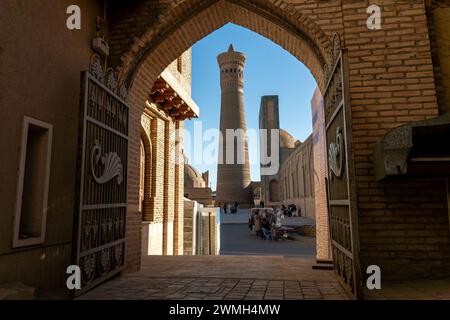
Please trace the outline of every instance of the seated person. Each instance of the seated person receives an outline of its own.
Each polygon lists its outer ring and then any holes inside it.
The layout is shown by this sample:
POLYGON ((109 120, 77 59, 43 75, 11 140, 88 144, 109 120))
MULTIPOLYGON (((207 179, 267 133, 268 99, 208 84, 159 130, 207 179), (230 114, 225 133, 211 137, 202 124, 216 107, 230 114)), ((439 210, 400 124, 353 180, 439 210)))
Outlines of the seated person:
POLYGON ((261 232, 261 219, 259 214, 257 212, 254 216, 254 230, 257 236, 259 236, 261 232))
POLYGON ((276 219, 275 227, 276 226, 278 228, 282 227, 283 223, 285 218, 284 215, 281 210, 277 210, 276 219))
POLYGON ((274 225, 276 222, 276 217, 274 213, 272 212, 274 211, 269 211, 267 214, 267 220, 270 226, 274 225))
POLYGON ((255 212, 252 210, 249 215, 248 225, 251 232, 252 230, 253 232, 253 228, 255 220, 254 221, 255 212))
POLYGON ((284 215, 290 216, 290 212, 289 211, 284 204, 283 206, 282 204, 281 211, 282 211, 284 215))
POLYGON ((292 207, 292 216, 296 217, 300 216, 300 215, 297 208, 295 204, 293 204, 292 207))
POLYGON ((268 222, 267 218, 263 218, 261 224, 261 236, 263 240, 272 240, 272 233, 271 226, 268 222))

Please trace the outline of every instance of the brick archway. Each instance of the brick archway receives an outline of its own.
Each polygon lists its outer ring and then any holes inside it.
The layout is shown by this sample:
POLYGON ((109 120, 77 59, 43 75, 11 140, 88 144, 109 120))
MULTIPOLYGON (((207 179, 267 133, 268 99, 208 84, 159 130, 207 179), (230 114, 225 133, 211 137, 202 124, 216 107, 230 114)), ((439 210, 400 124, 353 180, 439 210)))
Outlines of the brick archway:
MULTIPOLYGON (((233 23, 251 30, 273 41, 296 57, 307 66, 315 78, 320 88, 324 87, 325 79, 323 70, 329 55, 328 51, 331 46, 330 38, 311 17, 303 13, 314 10, 301 10, 284 1, 266 0, 255 1, 241 0, 179 0, 171 3, 164 11, 159 14, 157 20, 146 26, 143 22, 134 27, 123 28, 122 20, 126 21, 131 16, 137 15, 145 17, 145 13, 135 11, 145 10, 145 5, 127 11, 127 14, 116 17, 113 13, 113 18, 111 30, 112 64, 117 65, 120 80, 126 82, 132 89, 132 95, 135 84, 145 72, 148 81, 152 83, 165 68, 169 64, 198 41, 228 23, 233 23), (123 39, 134 39, 125 44, 123 39)), ((319 12, 312 12, 312 16, 317 17, 319 12)))
POLYGON ((270 181, 269 186, 269 190, 270 194, 269 198, 271 202, 276 202, 280 201, 279 192, 279 183, 277 179, 274 179, 270 181))
MULTIPOLYGON (((139 5, 122 7, 118 4, 113 10, 111 20, 110 44, 112 49, 110 63, 116 66, 119 76, 119 80, 129 85, 130 125, 129 167, 134 168, 139 167, 140 137, 140 120, 149 92, 157 78, 166 67, 194 44, 211 33, 228 23, 237 24, 262 35, 278 44, 307 66, 321 88, 325 87, 325 76, 331 43, 330 38, 315 22, 296 7, 283 1, 265 0, 254 1, 242 0, 185 0, 183 1, 174 1, 159 14, 157 19, 150 20, 147 24, 138 22, 133 26, 123 27, 123 22, 132 17, 145 20, 147 12, 145 2, 150 6, 150 1, 140 1, 139 5), (121 12, 121 17, 117 16, 114 11, 121 12), (125 43, 123 39, 134 39, 125 43)), ((130 270, 136 270, 140 256, 139 246, 141 242, 139 231, 141 216, 138 210, 139 188, 139 177, 136 170, 129 170, 128 198, 129 208, 127 218, 127 241, 126 246, 128 266, 130 270)), ((316 18, 318 13, 312 14, 311 10, 303 10, 316 18)), ((155 11, 147 14, 155 16, 155 11)))
MULTIPOLYGON (((138 168, 139 156, 140 119, 147 96, 156 78, 168 64, 196 42, 227 23, 232 22, 252 30, 274 41, 295 56, 310 69, 323 93, 324 83, 323 69, 327 61, 333 33, 337 32, 341 37, 343 48, 348 49, 349 100, 354 148, 355 179, 358 190, 357 199, 358 213, 362 218, 358 221, 362 269, 373 264, 380 265, 389 277, 403 279, 409 276, 440 274, 448 275, 449 238, 447 193, 445 183, 412 177, 412 182, 399 179, 376 181, 374 173, 374 147, 389 131, 410 123, 434 118, 439 114, 436 93, 425 3, 421 0, 398 3, 394 1, 383 5, 383 29, 375 31, 366 29, 368 0, 351 2, 335 0, 136 0, 131 2, 112 1, 109 29, 109 41, 111 48, 110 65, 115 66, 121 81, 125 81, 131 88, 129 102, 131 106, 130 167, 138 168), (424 233, 420 215, 428 218, 427 222, 440 221, 434 224, 424 233), (414 234, 425 235, 417 246, 414 234), (448 241, 439 247, 432 241, 448 241), (426 192, 435 192, 436 197, 431 199, 426 192), (390 223, 391 230, 386 230, 386 223, 390 223), (405 262, 412 265, 405 269, 405 262)), ((133 267, 139 264, 140 235, 137 231, 141 220, 138 210, 138 177, 132 169, 129 175, 129 198, 127 242, 127 264, 133 267)))

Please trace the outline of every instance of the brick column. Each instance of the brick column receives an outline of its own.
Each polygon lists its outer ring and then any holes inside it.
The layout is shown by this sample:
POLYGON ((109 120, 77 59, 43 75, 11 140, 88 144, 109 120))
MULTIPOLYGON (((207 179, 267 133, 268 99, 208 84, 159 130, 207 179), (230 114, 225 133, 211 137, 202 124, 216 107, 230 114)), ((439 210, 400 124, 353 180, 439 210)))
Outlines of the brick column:
POLYGON ((153 178, 151 182, 154 194, 152 194, 153 210, 153 217, 152 222, 155 226, 158 231, 157 234, 152 235, 154 245, 152 249, 154 254, 163 254, 163 235, 162 226, 164 214, 164 186, 165 160, 164 162, 165 154, 165 121, 159 118, 152 119, 151 129, 152 151, 153 161, 152 166, 153 178), (162 227, 156 227, 157 225, 162 227))
MULTIPOLYGON (((130 125, 129 136, 130 136, 129 149, 128 178, 128 204, 126 222, 125 262, 126 269, 125 272, 134 272, 140 269, 141 259, 141 232, 142 216, 140 211, 138 202, 139 196, 139 178, 140 144, 140 114, 131 111, 129 118, 130 125)), ((130 99, 130 105, 139 105, 137 100, 130 99)))
POLYGON ((180 121, 175 122, 175 127, 178 133, 176 137, 175 148, 176 159, 175 168, 175 191, 174 226, 174 255, 183 255, 184 237, 184 194, 184 160, 182 152, 182 148, 184 140, 183 130, 184 128, 184 123, 180 121))
POLYGON ((175 125, 173 121, 166 121, 165 126, 165 133, 164 164, 164 183, 163 181, 164 189, 164 214, 163 218, 164 224, 164 234, 163 253, 166 255, 172 255, 174 252, 174 235, 173 224, 174 220, 175 182, 175 125))

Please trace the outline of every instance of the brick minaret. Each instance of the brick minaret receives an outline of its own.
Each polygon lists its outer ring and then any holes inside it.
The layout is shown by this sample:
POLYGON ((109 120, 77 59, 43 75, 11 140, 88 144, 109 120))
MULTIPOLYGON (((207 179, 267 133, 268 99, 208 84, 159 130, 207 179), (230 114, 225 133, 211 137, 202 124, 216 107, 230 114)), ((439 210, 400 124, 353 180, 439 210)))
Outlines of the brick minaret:
POLYGON ((219 159, 217 181, 217 202, 223 203, 227 202, 231 203, 238 202, 241 207, 246 207, 253 206, 252 192, 250 186, 250 167, 248 159, 248 148, 246 139, 239 141, 237 140, 228 142, 226 138, 226 129, 242 129, 245 134, 246 130, 246 124, 244 106, 244 66, 246 59, 245 54, 235 51, 231 44, 228 51, 218 56, 218 62, 220 66, 222 95, 220 127, 223 137, 223 148, 220 150, 219 159), (227 163, 227 147, 229 152, 234 151, 234 159, 233 164, 227 163), (238 164, 237 153, 242 154, 243 164, 238 164))

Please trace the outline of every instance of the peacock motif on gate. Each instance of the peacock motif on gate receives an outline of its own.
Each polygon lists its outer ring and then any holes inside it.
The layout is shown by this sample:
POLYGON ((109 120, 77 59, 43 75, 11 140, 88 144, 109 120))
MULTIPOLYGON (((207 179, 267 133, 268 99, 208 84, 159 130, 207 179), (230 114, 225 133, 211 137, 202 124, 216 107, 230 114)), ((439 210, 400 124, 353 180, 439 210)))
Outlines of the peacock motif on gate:
POLYGON ((342 130, 339 126, 336 130, 336 142, 331 143, 329 146, 329 167, 332 172, 337 178, 341 178, 343 173, 344 157, 344 145, 342 133, 342 130))
POLYGON ((120 158, 116 152, 105 153, 102 157, 101 152, 102 150, 99 142, 97 140, 91 150, 91 167, 92 175, 95 181, 99 184, 104 184, 110 181, 115 178, 118 185, 120 185, 123 181, 123 167, 122 162, 120 158), (104 169, 102 175, 98 177, 96 172, 100 161, 104 169))

